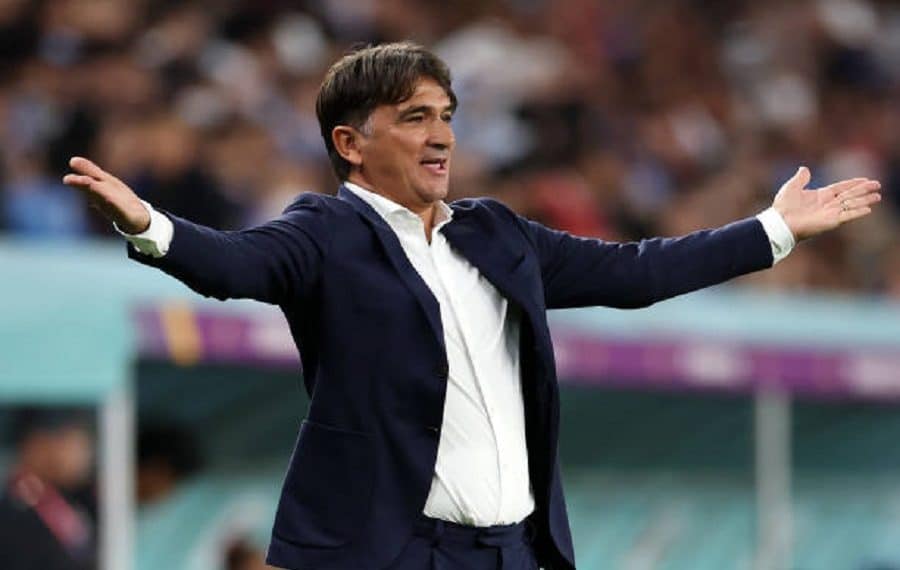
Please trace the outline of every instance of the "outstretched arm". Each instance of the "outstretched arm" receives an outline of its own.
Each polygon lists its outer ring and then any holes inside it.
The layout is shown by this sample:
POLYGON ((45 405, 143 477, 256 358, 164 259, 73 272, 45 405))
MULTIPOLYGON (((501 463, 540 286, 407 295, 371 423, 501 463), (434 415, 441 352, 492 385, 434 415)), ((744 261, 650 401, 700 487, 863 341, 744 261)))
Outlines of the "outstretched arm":
MULTIPOLYGON (((598 305, 626 308, 644 307, 665 299, 719 283, 743 274, 771 267, 777 255, 782 258, 786 251, 777 252, 779 243, 758 218, 749 218, 716 229, 699 231, 677 238, 656 238, 628 243, 615 243, 577 237, 528 221, 521 221, 539 256, 547 308, 562 308, 598 305)), ((863 178, 842 181, 817 190, 805 190, 810 178, 808 169, 802 167, 777 193, 772 209, 762 216, 773 216, 785 224, 796 241, 808 238, 870 213, 872 205, 880 200, 878 182, 863 178)))
POLYGON ((327 224, 317 201, 300 199, 290 206, 280 218, 260 226, 240 231, 221 231, 195 224, 170 214, 159 214, 148 208, 126 184, 87 159, 76 157, 69 162, 74 172, 65 176, 63 182, 84 193, 88 201, 123 232, 133 236, 153 229, 151 223, 171 224, 171 233, 163 232, 164 238, 160 248, 141 249, 151 255, 129 249, 129 256, 142 263, 159 268, 182 281, 200 294, 221 299, 234 298, 250 298, 276 304, 282 304, 305 293, 317 278, 324 247, 327 224))

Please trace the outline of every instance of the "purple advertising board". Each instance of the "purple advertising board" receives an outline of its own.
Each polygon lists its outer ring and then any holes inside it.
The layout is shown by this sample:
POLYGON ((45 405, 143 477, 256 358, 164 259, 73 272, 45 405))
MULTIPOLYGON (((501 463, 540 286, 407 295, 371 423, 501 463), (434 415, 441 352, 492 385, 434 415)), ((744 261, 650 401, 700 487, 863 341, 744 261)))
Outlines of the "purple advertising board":
MULTIPOLYGON (((563 383, 629 388, 712 391, 746 393, 765 388, 813 397, 885 400, 900 400, 900 351, 884 348, 865 348, 801 347, 736 340, 723 336, 663 333, 624 337, 610 333, 556 324, 552 329, 559 378, 563 383)), ((236 313, 175 304, 140 307, 134 313, 140 357, 173 361, 180 364, 213 363, 300 369, 299 358, 285 320, 275 311, 236 313)))

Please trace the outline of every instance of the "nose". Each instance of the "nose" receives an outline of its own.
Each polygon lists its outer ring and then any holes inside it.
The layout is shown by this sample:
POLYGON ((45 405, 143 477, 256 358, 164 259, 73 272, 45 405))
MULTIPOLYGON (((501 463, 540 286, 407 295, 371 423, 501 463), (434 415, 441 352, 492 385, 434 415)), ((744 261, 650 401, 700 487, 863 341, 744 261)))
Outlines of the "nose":
POLYGON ((427 143, 432 149, 443 151, 448 151, 452 150, 455 144, 455 137, 451 125, 444 121, 435 121, 433 128, 430 131, 427 143))

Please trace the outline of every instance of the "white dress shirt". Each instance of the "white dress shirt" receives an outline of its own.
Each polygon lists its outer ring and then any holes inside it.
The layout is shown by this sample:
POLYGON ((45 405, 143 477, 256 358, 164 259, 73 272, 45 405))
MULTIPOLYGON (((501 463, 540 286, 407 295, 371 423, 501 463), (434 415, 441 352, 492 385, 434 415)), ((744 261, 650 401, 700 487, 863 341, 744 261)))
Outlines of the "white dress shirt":
MULTIPOLYGON (((438 301, 449 367, 449 375, 435 471, 423 513, 428 516, 472 526, 484 526, 517 523, 533 511, 534 501, 529 477, 519 354, 520 315, 480 272, 451 247, 439 230, 452 220, 453 210, 443 202, 439 202, 430 244, 427 239, 421 218, 399 204, 351 183, 344 183, 347 188, 371 206, 394 231, 407 258, 438 301)), ((173 227, 170 220, 145 203, 151 215, 150 228, 141 234, 124 236, 142 253, 158 257, 165 255, 172 239, 173 227)), ((796 242, 780 213, 770 208, 757 216, 769 237, 775 263, 785 258, 796 242)))
POLYGON ((444 413, 434 476, 423 514, 471 526, 486 526, 519 522, 534 510, 529 477, 523 402, 520 379, 519 338, 520 315, 479 271, 450 246, 440 229, 452 220, 452 208, 439 201, 430 245, 427 240, 422 219, 416 214, 384 197, 353 184, 344 185, 370 205, 394 231, 408 259, 438 301, 449 367, 444 413))

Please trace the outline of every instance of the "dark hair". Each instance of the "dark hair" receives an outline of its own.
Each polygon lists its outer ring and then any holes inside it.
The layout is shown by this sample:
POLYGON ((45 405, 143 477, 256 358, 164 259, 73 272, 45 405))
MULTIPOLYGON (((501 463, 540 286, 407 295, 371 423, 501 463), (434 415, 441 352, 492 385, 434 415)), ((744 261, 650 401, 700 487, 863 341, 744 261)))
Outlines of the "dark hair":
POLYGON ((204 466, 204 459, 193 435, 187 428, 179 424, 163 423, 158 420, 151 423, 146 423, 139 426, 137 442, 137 460, 138 468, 156 463, 168 466, 177 478, 182 478, 193 474, 204 466))
POLYGON ((433 79, 445 90, 454 108, 457 101, 451 86, 451 78, 448 66, 438 57, 421 46, 410 42, 401 42, 364 47, 343 57, 329 69, 320 87, 316 104, 316 109, 321 131, 335 174, 342 181, 348 177, 351 166, 335 149, 331 134, 336 125, 347 125, 358 129, 364 125, 373 110, 380 105, 400 103, 410 98, 419 79, 425 77, 433 79))
POLYGON ((89 410, 83 407, 71 406, 28 406, 14 410, 11 420, 10 438, 15 446, 20 447, 31 436, 36 433, 43 432, 53 433, 72 427, 78 427, 90 430, 91 424, 91 415, 89 410))

